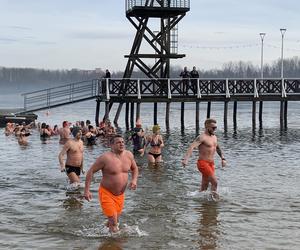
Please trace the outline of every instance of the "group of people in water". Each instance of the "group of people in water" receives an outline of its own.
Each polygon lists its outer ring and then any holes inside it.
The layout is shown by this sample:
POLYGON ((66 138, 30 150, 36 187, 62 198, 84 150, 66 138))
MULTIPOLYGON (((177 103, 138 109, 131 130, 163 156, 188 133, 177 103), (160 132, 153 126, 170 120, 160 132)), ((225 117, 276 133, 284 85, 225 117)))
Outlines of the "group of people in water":
MULTIPOLYGON (((146 134, 142 127, 141 121, 137 119, 136 127, 131 130, 129 138, 132 142, 133 146, 133 152, 125 149, 125 141, 122 135, 117 134, 109 121, 103 121, 98 128, 94 128, 87 119, 86 123, 80 122, 76 122, 71 128, 69 122, 65 121, 62 123, 62 127, 57 130, 58 135, 60 135, 60 142, 63 146, 58 156, 61 172, 66 172, 71 184, 80 184, 80 176, 83 172, 83 160, 84 144, 88 145, 93 142, 91 137, 96 139, 100 135, 108 138, 111 149, 99 156, 86 173, 84 196, 87 201, 92 200, 92 194, 90 188, 94 173, 102 170, 102 177, 98 191, 99 202, 102 208, 103 213, 108 219, 107 225, 111 233, 119 230, 118 224, 120 215, 124 206, 125 195, 124 195, 128 182, 128 173, 131 172, 131 179, 129 183, 129 188, 133 190, 137 189, 137 182, 139 170, 135 160, 136 155, 143 157, 146 153, 149 164, 154 165, 159 165, 162 161, 162 150, 164 144, 159 125, 153 125, 151 134, 146 134), (149 145, 150 149, 145 153, 149 145), (71 133, 74 137, 71 139, 71 133)), ((183 157, 181 164, 185 167, 194 149, 198 147, 198 156, 197 167, 202 176, 200 191, 206 191, 211 183, 212 198, 216 200, 218 199, 217 187, 218 183, 215 174, 214 156, 216 152, 220 157, 223 168, 226 164, 226 159, 218 143, 215 133, 217 126, 217 121, 209 117, 204 124, 205 130, 191 144, 183 157)), ((45 123, 38 125, 41 138, 52 135, 45 123)), ((26 124, 24 128, 18 128, 18 134, 31 132, 26 131, 26 124)), ((11 124, 8 124, 5 133, 9 136, 8 130, 12 130, 11 124)))

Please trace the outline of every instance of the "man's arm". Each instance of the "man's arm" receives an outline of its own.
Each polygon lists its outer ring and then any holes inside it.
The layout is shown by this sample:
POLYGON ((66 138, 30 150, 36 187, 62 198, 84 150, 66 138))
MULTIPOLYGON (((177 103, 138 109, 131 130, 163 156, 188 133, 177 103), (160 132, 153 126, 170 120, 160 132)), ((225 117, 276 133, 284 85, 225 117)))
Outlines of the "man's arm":
POLYGON ((220 156, 222 163, 222 167, 225 167, 226 163, 226 160, 222 151, 219 145, 220 144, 217 144, 216 149, 217 154, 220 156))
POLYGON ((70 143, 67 142, 63 147, 63 148, 59 154, 58 157, 60 166, 60 170, 63 172, 65 169, 64 155, 67 154, 67 150, 68 151, 70 147, 70 143))
POLYGON ((134 159, 133 153, 129 152, 131 160, 131 167, 130 167, 132 174, 131 181, 129 185, 129 188, 135 190, 137 186, 137 182, 138 174, 139 173, 137 165, 134 159))
POLYGON ((202 136, 200 136, 202 135, 198 136, 195 140, 189 147, 182 161, 182 165, 185 167, 187 164, 189 157, 191 156, 194 149, 195 148, 199 146, 202 142, 202 136))
POLYGON ((92 195, 90 191, 90 186, 94 173, 100 170, 102 170, 105 165, 105 156, 102 156, 98 157, 94 164, 91 166, 86 175, 85 186, 84 195, 85 199, 89 201, 92 199, 92 195))

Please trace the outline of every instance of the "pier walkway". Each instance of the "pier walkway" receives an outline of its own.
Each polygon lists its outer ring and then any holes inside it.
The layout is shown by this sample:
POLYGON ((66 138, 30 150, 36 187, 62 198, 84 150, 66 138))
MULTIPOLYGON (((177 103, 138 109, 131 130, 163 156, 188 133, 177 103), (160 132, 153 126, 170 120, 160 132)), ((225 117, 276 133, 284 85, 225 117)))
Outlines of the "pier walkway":
POLYGON ((186 102, 193 102, 196 104, 195 109, 195 117, 196 131, 199 131, 199 107, 200 103, 207 102, 207 112, 206 117, 210 117, 211 105, 212 102, 224 102, 224 128, 227 128, 228 103, 233 101, 233 120, 234 126, 236 126, 237 114, 237 102, 242 101, 248 101, 252 102, 252 126, 256 127, 256 103, 259 102, 259 121, 262 125, 263 101, 280 101, 280 125, 283 129, 287 127, 287 111, 288 101, 300 101, 300 79, 294 79, 290 78, 282 79, 278 78, 268 79, 235 79, 231 78, 221 79, 153 79, 148 78, 146 79, 97 79, 64 85, 58 87, 41 90, 23 94, 24 100, 24 110, 19 114, 41 110, 93 99, 97 101, 95 120, 97 126, 99 123, 99 117, 100 103, 105 102, 105 112, 103 119, 108 118, 111 109, 114 103, 118 103, 119 105, 113 122, 117 125, 123 104, 126 104, 125 115, 125 120, 126 128, 129 129, 129 116, 130 118, 130 126, 133 127, 135 120, 140 117, 140 104, 146 102, 154 104, 153 117, 153 124, 157 124, 157 103, 166 103, 166 113, 165 120, 167 129, 169 125, 170 103, 175 102, 181 102, 181 123, 183 129, 184 127, 184 111, 186 102), (136 113, 134 116, 135 110, 134 104, 136 107, 136 113))
POLYGON ((22 112, 31 112, 93 99, 98 99, 102 101, 117 103, 132 102, 184 102, 207 101, 211 102, 218 101, 275 101, 288 100, 300 101, 300 79, 234 79, 230 78, 224 79, 173 79, 97 79, 64 85, 62 86, 21 94, 24 98, 24 108, 22 112))

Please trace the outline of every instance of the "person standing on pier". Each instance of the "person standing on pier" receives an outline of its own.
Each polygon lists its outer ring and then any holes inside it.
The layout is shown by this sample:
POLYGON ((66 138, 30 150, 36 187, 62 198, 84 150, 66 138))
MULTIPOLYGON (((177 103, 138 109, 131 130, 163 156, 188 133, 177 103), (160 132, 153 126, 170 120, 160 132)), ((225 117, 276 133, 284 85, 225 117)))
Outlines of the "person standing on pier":
POLYGON ((111 74, 107 68, 105 74, 104 78, 111 78, 111 74))
POLYGON ((222 161, 222 167, 225 167, 226 163, 226 160, 222 151, 217 141, 217 138, 215 134, 216 128, 217 130, 216 119, 209 118, 204 122, 205 127, 205 131, 197 137, 194 141, 189 147, 182 161, 182 165, 185 167, 187 164, 189 158, 192 154, 194 148, 198 147, 199 156, 197 164, 198 169, 202 175, 202 181, 200 191, 206 191, 210 182, 211 184, 211 189, 213 198, 218 199, 217 188, 218 183, 215 174, 215 168, 214 161, 215 151, 219 155, 222 161))
POLYGON ((194 94, 198 93, 197 92, 197 79, 199 78, 199 74, 198 71, 197 71, 195 66, 193 66, 193 70, 190 72, 191 84, 192 89, 194 94))
POLYGON ((113 233, 119 231, 118 223, 124 204, 125 195, 124 193, 126 189, 128 180, 128 172, 132 172, 132 177, 129 186, 130 189, 135 190, 137 186, 138 168, 133 155, 130 151, 125 150, 125 145, 124 140, 121 135, 115 135, 110 139, 111 151, 105 153, 98 157, 94 164, 91 166, 86 175, 84 198, 89 201, 93 198, 90 189, 91 182, 95 173, 101 170, 102 172, 102 179, 100 183, 98 192, 99 196, 99 201, 101 205, 103 213, 107 216, 108 220, 107 226, 109 227, 109 231, 113 233))
POLYGON ((183 92, 183 93, 187 95, 188 94, 189 82, 190 74, 188 70, 187 71, 187 67, 184 67, 184 69, 180 74, 179 76, 183 78, 182 79, 181 89, 183 92))

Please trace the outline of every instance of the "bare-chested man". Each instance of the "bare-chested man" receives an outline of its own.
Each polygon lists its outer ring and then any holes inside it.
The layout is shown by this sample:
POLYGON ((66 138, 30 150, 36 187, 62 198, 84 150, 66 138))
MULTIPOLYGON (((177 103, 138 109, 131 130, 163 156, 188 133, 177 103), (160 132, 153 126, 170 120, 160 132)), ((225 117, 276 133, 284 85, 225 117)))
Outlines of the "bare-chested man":
POLYGON ((60 144, 64 144, 70 139, 70 135, 71 131, 70 130, 68 121, 63 121, 62 125, 63 127, 59 129, 60 140, 59 141, 60 144))
POLYGON ((108 218, 108 225, 110 232, 116 232, 119 230, 118 225, 118 220, 121 214, 124 204, 125 195, 124 194, 128 180, 128 171, 132 172, 131 182, 129 184, 129 188, 135 190, 137 186, 138 170, 133 154, 125 149, 124 139, 119 135, 112 136, 110 141, 111 145, 111 151, 105 153, 98 157, 87 173, 86 177, 84 197, 89 201, 92 199, 92 195, 90 191, 90 185, 94 173, 100 170, 102 171, 102 179, 98 189, 99 197, 99 201, 102 207, 102 211, 108 218))
POLYGON ((216 120, 209 118, 204 123, 205 127, 205 131, 197 137, 193 143, 189 147, 182 161, 184 168, 187 164, 188 160, 192 153, 194 148, 198 147, 199 155, 197 165, 198 169, 202 174, 202 182, 201 186, 200 191, 206 191, 210 182, 211 184, 211 189, 213 194, 217 194, 217 179, 215 175, 214 156, 216 151, 221 158, 222 162, 222 167, 225 167, 226 161, 224 156, 217 142, 217 138, 215 134, 215 130, 217 129, 216 120))
POLYGON ((83 172, 83 149, 84 151, 83 143, 81 139, 82 133, 80 128, 79 127, 75 127, 72 129, 72 133, 74 137, 73 141, 72 139, 68 140, 63 147, 63 148, 59 154, 59 158, 60 168, 62 172, 66 171, 67 174, 70 182, 70 184, 75 183, 80 183, 80 173, 83 172), (64 161, 64 155, 67 154, 67 158, 65 164, 64 161))

